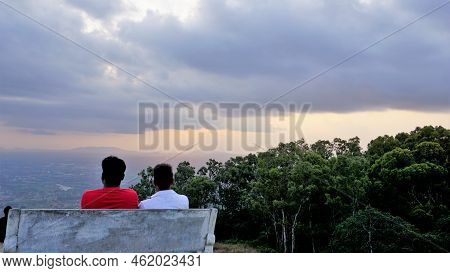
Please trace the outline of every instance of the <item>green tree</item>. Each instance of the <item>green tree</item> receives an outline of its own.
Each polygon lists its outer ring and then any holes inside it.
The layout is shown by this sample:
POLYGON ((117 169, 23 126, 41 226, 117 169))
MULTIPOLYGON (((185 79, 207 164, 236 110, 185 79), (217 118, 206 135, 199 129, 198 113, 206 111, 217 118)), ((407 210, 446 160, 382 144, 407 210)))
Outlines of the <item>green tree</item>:
POLYGON ((333 155, 333 145, 330 141, 326 140, 320 140, 311 145, 311 150, 322 156, 324 159, 328 159, 332 157, 333 155))
POLYGON ((216 184, 208 178, 204 176, 194 176, 179 189, 179 193, 185 195, 189 197, 190 208, 206 208, 210 206, 214 203, 214 196, 216 189, 216 184))
POLYGON ((174 189, 177 190, 183 188, 186 183, 192 179, 195 175, 195 167, 191 166, 189 162, 185 161, 178 163, 174 177, 174 189))
POLYGON ((437 127, 430 126, 426 126, 422 128, 418 127, 413 131, 408 134, 406 138, 403 139, 402 144, 403 147, 408 149, 413 150, 416 145, 423 142, 433 142, 437 143, 447 152, 447 156, 450 151, 450 130, 446 129, 441 126, 435 126, 437 127))
POLYGON ((351 138, 347 141, 339 138, 335 138, 333 141, 333 147, 336 155, 361 155, 360 139, 356 135, 356 137, 351 138))
POLYGON ((414 163, 414 158, 412 152, 407 149, 398 148, 386 153, 380 158, 376 160, 369 170, 369 175, 371 179, 370 192, 372 205, 384 211, 390 212, 395 215, 406 215, 409 209, 409 197, 407 191, 410 186, 408 177, 405 169, 414 163))
POLYGON ((445 166, 446 159, 446 155, 445 151, 439 144, 435 142, 425 141, 426 142, 422 142, 414 147, 413 153, 415 158, 417 162, 428 162, 439 165, 444 166, 445 166))
POLYGON ((206 166, 201 167, 198 172, 197 174, 201 175, 206 176, 210 179, 214 181, 218 180, 217 179, 220 175, 223 170, 223 164, 213 159, 209 159, 206 163, 206 166))
POLYGON ((382 156, 386 153, 391 151, 395 149, 395 148, 399 148, 401 144, 399 140, 398 140, 392 136, 384 135, 385 136, 380 136, 369 142, 367 151, 366 153, 372 161, 374 161, 382 156))
POLYGON ((296 248, 296 236, 300 224, 306 225, 310 232, 311 246, 312 251, 315 251, 315 244, 313 228, 313 219, 311 209, 313 205, 313 198, 319 190, 321 182, 325 182, 329 179, 326 166, 326 160, 316 153, 309 151, 303 141, 281 144, 277 147, 266 152, 260 153, 258 159, 257 176, 252 185, 250 200, 254 208, 264 216, 270 224, 267 228, 271 227, 275 237, 278 249, 284 252, 294 252, 296 248), (302 212, 306 216, 305 221, 301 221, 302 212))
POLYGON ((214 180, 218 186, 218 191, 217 204, 220 216, 217 221, 219 225, 217 230, 218 234, 228 239, 240 239, 253 240, 260 236, 261 224, 258 220, 258 216, 253 213, 247 200, 250 189, 250 183, 255 179, 255 175, 257 160, 257 156, 252 153, 244 157, 240 156, 232 158, 225 162, 221 168, 215 171, 214 180))
POLYGON ((361 203, 364 204, 367 202, 366 193, 368 189, 369 181, 368 173, 369 167, 369 162, 364 156, 338 156, 330 160, 332 179, 327 196, 327 203, 331 205, 333 224, 342 217, 346 217, 350 214, 354 215, 361 208, 361 203))
POLYGON ((398 217, 395 217, 387 213, 371 208, 360 211, 353 216, 351 216, 338 225, 337 225, 330 243, 331 250, 334 252, 380 252, 384 253, 395 252, 429 252, 442 251, 442 248, 436 245, 423 235, 419 234, 417 230, 412 225, 398 217))

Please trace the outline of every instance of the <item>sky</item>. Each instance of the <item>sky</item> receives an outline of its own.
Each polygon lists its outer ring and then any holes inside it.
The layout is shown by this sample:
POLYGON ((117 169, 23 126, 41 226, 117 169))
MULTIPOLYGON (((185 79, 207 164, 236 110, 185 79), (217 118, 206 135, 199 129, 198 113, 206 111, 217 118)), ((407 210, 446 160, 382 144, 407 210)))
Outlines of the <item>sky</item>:
MULTIPOLYGON (((1 0, 21 12, 114 64, 103 61, 0 3, 0 148, 65 149, 89 146, 109 146, 132 150, 139 150, 137 130, 137 102, 159 103, 181 101, 198 105, 203 102, 244 102, 264 104, 380 39, 397 30, 445 2, 445 0, 343 0, 339 1, 317 0, 225 0, 221 1, 207 0, 116 0, 15 1, 1 0), (139 77, 145 84, 129 74, 139 77)), ((364 146, 376 136, 413 130, 416 126, 435 125, 450 127, 450 8, 449 4, 278 100, 282 105, 311 103, 311 110, 306 114, 302 127, 303 136, 309 143, 321 139, 360 137, 364 146)), ((277 129, 286 129, 287 125, 274 119, 273 123, 277 129)), ((226 144, 222 127, 219 133, 220 145, 226 144)), ((233 129, 233 137, 240 137, 243 132, 233 129)))

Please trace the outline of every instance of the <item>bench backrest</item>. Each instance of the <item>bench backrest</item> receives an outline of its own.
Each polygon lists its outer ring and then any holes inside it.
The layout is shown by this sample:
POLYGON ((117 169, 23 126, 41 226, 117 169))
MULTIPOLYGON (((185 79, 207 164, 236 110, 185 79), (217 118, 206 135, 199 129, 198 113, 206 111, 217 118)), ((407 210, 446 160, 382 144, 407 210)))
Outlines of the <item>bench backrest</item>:
POLYGON ((217 209, 167 210, 26 210, 13 209, 9 213, 7 229, 4 245, 4 252, 11 252, 34 253, 45 252, 56 253, 61 252, 74 253, 96 253, 101 252, 126 253, 141 252, 145 253, 158 252, 168 253, 185 252, 212 252, 215 240, 214 231, 217 213, 217 209))

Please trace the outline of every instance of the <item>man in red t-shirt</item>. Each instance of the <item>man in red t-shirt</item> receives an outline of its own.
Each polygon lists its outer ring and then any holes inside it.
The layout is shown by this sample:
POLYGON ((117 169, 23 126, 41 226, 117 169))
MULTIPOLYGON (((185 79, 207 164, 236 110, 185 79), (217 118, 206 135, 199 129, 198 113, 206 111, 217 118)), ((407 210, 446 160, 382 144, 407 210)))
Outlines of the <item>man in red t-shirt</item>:
POLYGON ((134 190, 126 188, 120 188, 120 182, 124 179, 126 167, 125 163, 123 160, 113 156, 109 156, 102 161, 102 167, 103 171, 102 176, 103 188, 94 190, 88 190, 84 192, 81 201, 81 209, 138 209, 138 198, 137 194, 134 190))

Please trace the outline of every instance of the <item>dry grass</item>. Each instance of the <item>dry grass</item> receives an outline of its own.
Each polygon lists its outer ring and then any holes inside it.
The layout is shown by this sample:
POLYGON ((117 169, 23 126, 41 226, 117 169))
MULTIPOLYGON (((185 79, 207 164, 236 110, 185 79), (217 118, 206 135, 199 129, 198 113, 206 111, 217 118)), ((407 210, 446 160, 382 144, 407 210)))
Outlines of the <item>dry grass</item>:
POLYGON ((248 245, 241 243, 232 243, 234 244, 228 243, 215 243, 214 248, 214 253, 255 253, 259 252, 258 250, 248 245))

